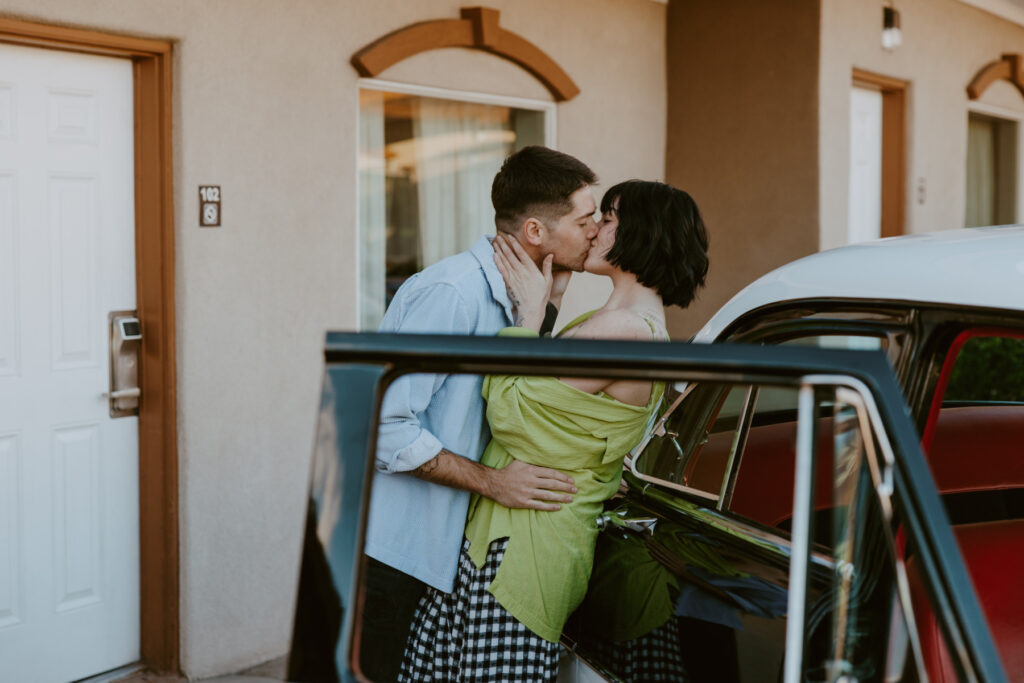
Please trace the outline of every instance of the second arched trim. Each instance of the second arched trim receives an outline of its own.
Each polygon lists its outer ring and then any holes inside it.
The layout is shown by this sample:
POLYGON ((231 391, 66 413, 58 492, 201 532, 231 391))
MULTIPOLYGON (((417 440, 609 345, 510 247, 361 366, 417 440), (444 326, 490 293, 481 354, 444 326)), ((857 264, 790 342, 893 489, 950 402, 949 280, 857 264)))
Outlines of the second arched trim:
POLYGON ((352 56, 351 62, 362 77, 375 77, 389 67, 407 58, 432 49, 459 47, 484 50, 515 63, 529 72, 547 88, 556 101, 567 101, 579 94, 579 89, 569 76, 542 50, 526 39, 499 26, 499 12, 493 9, 478 7, 461 8, 461 19, 444 19, 416 23, 391 33, 364 47, 352 56))
POLYGON ((1024 97, 1024 72, 1022 72, 1022 58, 1020 54, 1007 53, 1002 55, 1000 60, 989 63, 976 74, 967 88, 968 97, 972 100, 977 100, 992 83, 999 80, 1006 80, 1012 83, 1024 97))

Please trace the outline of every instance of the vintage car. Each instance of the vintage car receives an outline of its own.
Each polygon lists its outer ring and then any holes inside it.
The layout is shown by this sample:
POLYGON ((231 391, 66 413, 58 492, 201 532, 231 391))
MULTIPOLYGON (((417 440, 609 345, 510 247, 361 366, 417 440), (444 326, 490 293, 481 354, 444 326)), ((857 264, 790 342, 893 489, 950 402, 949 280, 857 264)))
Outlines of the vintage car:
POLYGON ((332 333, 327 336, 325 377, 290 667, 290 680, 347 680, 359 677, 359 560, 378 405, 391 379, 405 372, 651 377, 669 384, 664 410, 644 440, 625 457, 622 487, 596 523, 600 528, 589 592, 562 635, 566 651, 560 681, 881 681, 1024 680, 1024 454, 1024 228, 1003 227, 896 238, 823 252, 782 267, 749 286, 719 311, 695 337, 696 344, 493 339, 332 333))

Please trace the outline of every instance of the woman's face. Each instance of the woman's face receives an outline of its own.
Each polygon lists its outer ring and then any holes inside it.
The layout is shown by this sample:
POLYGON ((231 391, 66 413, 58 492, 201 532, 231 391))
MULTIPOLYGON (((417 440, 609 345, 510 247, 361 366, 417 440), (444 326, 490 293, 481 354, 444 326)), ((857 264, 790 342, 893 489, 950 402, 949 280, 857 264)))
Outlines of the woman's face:
POLYGON ((616 199, 610 208, 602 214, 599 223, 599 230, 584 265, 584 271, 599 274, 607 274, 610 266, 606 259, 608 253, 614 244, 619 221, 617 212, 618 200, 616 199))

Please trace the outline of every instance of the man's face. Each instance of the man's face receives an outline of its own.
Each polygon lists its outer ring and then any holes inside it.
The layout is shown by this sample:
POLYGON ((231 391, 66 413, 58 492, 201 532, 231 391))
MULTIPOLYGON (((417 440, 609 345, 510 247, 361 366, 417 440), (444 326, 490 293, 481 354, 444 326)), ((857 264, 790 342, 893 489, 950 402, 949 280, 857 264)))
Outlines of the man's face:
POLYGON ((598 232, 598 226, 594 218, 596 204, 590 186, 586 186, 571 194, 572 209, 554 223, 546 224, 545 238, 541 248, 544 257, 550 253, 554 255, 553 263, 554 267, 577 271, 582 271, 592 243, 598 232))

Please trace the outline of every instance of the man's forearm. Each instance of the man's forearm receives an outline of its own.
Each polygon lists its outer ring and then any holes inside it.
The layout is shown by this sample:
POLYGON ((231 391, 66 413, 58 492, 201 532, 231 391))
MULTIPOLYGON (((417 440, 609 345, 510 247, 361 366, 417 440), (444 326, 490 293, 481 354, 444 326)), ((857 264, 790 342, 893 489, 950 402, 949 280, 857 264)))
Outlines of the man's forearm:
POLYGON ((411 472, 414 476, 430 482, 479 494, 488 497, 493 497, 491 493, 491 484, 496 470, 453 453, 443 448, 436 456, 411 472))

